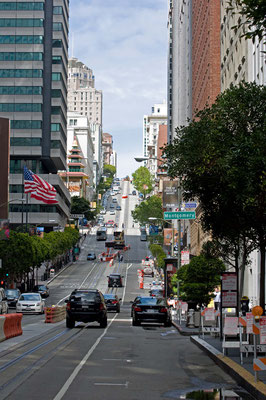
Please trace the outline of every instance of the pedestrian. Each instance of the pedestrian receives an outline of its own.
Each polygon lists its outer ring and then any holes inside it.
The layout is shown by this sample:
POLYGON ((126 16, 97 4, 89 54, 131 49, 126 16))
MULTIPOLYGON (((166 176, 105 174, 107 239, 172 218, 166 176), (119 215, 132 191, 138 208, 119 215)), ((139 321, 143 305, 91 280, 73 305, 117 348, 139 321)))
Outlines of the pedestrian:
POLYGON ((216 287, 215 289, 214 296, 215 294, 214 301, 215 310, 219 310, 220 308, 221 294, 219 288, 216 287))

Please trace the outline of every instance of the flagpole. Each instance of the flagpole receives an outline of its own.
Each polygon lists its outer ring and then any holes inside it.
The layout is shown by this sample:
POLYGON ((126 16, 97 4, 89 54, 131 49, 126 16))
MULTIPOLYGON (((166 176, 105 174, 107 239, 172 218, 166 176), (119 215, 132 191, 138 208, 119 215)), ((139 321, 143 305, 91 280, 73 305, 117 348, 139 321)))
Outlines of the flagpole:
POLYGON ((24 230, 24 168, 23 166, 22 173, 22 185, 23 187, 22 192, 22 196, 21 203, 22 201, 21 208, 21 230, 23 234, 24 230))
POLYGON ((26 234, 28 231, 28 192, 26 195, 26 234))

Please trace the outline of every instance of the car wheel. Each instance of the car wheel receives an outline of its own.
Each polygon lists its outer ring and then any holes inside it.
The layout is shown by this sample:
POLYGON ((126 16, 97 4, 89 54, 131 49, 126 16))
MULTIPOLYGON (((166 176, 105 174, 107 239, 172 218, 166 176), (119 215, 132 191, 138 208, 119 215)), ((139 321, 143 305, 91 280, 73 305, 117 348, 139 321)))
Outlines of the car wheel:
POLYGON ((71 329, 75 327, 75 320, 74 320, 70 318, 66 318, 66 327, 71 329))
POLYGON ((106 328, 107 326, 107 316, 105 316, 100 322, 100 328, 106 328))
POLYGON ((137 320, 133 318, 132 321, 132 326, 139 326, 140 324, 141 323, 137 320))

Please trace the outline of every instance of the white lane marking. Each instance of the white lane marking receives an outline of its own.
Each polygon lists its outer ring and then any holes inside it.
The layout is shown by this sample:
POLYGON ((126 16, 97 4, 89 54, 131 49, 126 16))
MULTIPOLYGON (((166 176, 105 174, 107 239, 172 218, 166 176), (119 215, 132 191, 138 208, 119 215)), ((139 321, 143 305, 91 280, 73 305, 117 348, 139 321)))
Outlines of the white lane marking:
POLYGON ((128 269, 126 269, 126 274, 125 283, 122 299, 122 304, 123 306, 125 295, 126 287, 127 283, 128 269))
POLYGON ((127 389, 128 387, 129 382, 125 382, 127 383, 94 383, 94 385, 99 386, 125 386, 127 389))
POLYGON ((87 361, 94 351, 102 339, 105 335, 112 323, 117 316, 118 315, 115 315, 109 324, 105 329, 101 336, 97 339, 93 346, 92 346, 84 357, 74 370, 63 386, 54 398, 53 400, 61 400, 78 374, 87 361))
POLYGON ((130 269, 133 264, 131 263, 127 268, 127 270, 130 269))
MULTIPOLYGON (((93 271, 97 265, 97 264, 96 262, 94 266, 89 273, 87 275, 80 285, 79 288, 81 288, 83 284, 87 279, 93 271)), ((70 296, 70 292, 68 295, 58 301, 57 305, 59 304, 64 300, 70 296)))

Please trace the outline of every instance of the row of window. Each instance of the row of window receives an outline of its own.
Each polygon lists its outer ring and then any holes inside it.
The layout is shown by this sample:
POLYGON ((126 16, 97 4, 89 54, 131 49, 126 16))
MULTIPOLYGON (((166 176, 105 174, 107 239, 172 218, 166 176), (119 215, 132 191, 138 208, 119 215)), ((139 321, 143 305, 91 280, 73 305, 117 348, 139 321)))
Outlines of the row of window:
POLYGON ((13 146, 26 146, 24 147, 33 146, 41 146, 41 138, 21 138, 11 137, 10 140, 10 145, 13 146))
POLYGON ((42 2, 18 2, 0 2, 0 10, 34 10, 32 11, 44 10, 44 3, 42 2))
POLYGON ((0 44, 43 44, 43 36, 39 35, 0 35, 0 44))
POLYGON ((43 59, 43 53, 39 52, 0 52, 0 61, 42 61, 43 59))
POLYGON ((10 124, 11 129, 41 129, 42 127, 42 121, 36 120, 12 120, 11 119, 10 124))
POLYGON ((56 22, 54 23, 53 24, 53 31, 62 31, 63 29, 63 24, 60 22, 56 22))
POLYGON ((0 27, 43 27, 44 19, 40 18, 0 18, 0 27))
POLYGON ((0 103, 0 112, 42 112, 42 104, 36 103, 0 103))
POLYGON ((53 9, 53 14, 56 15, 62 15, 63 13, 63 7, 61 6, 54 6, 53 9))
MULTIPOLYGON (((40 174, 44 174, 48 173, 48 171, 40 160, 33 159, 31 160, 27 160, 27 166, 32 172, 40 174), (38 171, 37 169, 38 166, 38 171)), ((10 162, 10 173, 14 174, 15 173, 20 173, 23 169, 25 164, 25 160, 15 159, 11 159, 10 162)), ((16 185, 10 185, 13 189, 16 185)), ((12 192, 11 189, 10 192, 12 192)))
POLYGON ((19 212, 21 213, 24 209, 24 212, 27 211, 31 213, 58 213, 57 207, 55 206, 50 205, 30 204, 26 205, 25 203, 22 207, 22 204, 9 204, 9 212, 19 212))
POLYGON ((0 95, 42 95, 42 87, 40 86, 0 86, 0 95))
MULTIPOLYGON (((39 69, 0 69, 0 78, 42 78, 43 74, 43 70, 39 69)), ((59 79, 51 79, 54 80, 61 80, 59 79)))

